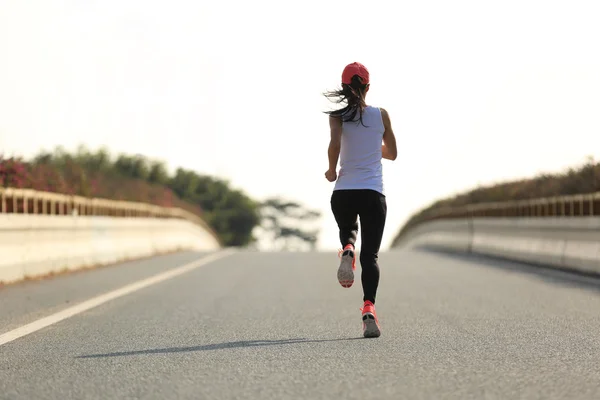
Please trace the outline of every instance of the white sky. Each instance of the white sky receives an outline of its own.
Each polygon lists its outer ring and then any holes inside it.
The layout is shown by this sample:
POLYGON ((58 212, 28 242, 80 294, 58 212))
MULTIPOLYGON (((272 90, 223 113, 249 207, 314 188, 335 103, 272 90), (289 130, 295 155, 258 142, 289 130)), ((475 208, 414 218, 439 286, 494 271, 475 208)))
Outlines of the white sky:
POLYGON ((357 60, 370 68, 372 83, 368 103, 388 109, 398 141, 399 157, 395 162, 383 161, 389 210, 384 249, 409 215, 436 199, 483 184, 564 169, 598 153, 600 146, 600 7, 596 1, 334 1, 304 2, 262 1, 98 1, 0 0, 0 152, 28 156, 60 144, 71 150, 81 143, 93 148, 104 145, 114 152, 140 153, 165 160, 172 169, 181 166, 203 173, 222 176, 257 199, 280 194, 324 211, 321 249, 338 248, 337 228, 328 205, 333 185, 323 178, 327 168, 328 122, 324 111, 331 105, 321 92, 338 86, 343 66, 357 60))

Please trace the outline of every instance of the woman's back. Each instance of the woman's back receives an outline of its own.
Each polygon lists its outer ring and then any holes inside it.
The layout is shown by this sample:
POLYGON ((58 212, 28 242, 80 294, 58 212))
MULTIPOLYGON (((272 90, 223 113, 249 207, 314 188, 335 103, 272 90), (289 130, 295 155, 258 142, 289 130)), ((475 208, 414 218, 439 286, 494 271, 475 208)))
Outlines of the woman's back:
POLYGON ((383 194, 384 190, 383 184, 382 161, 382 142, 385 129, 380 108, 368 106, 363 110, 362 119, 362 125, 359 119, 359 113, 356 114, 355 121, 344 122, 342 126, 340 157, 340 172, 334 190, 355 189, 371 189, 383 194))

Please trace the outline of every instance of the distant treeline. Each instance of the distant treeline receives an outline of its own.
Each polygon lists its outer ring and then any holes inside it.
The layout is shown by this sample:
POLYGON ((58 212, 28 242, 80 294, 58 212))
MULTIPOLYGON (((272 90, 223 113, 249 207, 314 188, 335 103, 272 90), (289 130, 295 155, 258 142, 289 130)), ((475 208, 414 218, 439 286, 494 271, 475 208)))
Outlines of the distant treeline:
POLYGON ((590 158, 581 167, 571 168, 562 173, 552 174, 542 174, 536 177, 479 187, 452 197, 439 200, 410 217, 398 233, 395 240, 409 228, 418 224, 425 215, 434 210, 447 207, 456 207, 487 202, 513 201, 555 196, 592 193, 600 191, 600 164, 590 158))
POLYGON ((260 223, 259 204, 242 191, 232 188, 227 181, 180 168, 171 176, 163 162, 149 159, 141 155, 132 155, 122 154, 112 158, 107 150, 90 151, 83 147, 73 154, 67 152, 60 147, 51 152, 41 152, 31 160, 26 161, 20 158, 4 158, 0 155, 0 186, 6 187, 25 188, 90 197, 97 197, 118 200, 144 202, 166 207, 179 207, 201 216, 215 231, 225 246, 244 246, 253 241, 252 231, 260 223))

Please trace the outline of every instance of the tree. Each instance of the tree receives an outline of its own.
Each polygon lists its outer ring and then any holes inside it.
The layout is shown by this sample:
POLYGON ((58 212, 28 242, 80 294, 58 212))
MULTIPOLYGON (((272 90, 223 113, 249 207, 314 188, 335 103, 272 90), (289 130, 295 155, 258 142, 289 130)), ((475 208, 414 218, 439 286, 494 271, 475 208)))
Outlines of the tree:
POLYGON ((127 177, 148 181, 150 170, 146 158, 141 155, 133 155, 133 156, 122 154, 116 159, 115 167, 120 174, 127 177))
POLYGON ((227 182, 223 180, 198 174, 192 171, 179 168, 169 183, 169 187, 183 200, 199 205, 204 211, 204 217, 219 235, 224 244, 228 246, 246 246, 253 241, 252 232, 260 220, 258 209, 258 204, 242 192, 231 188, 227 182))
POLYGON ((193 196, 196 190, 197 184, 198 186, 196 174, 192 171, 186 170, 182 168, 178 168, 174 177, 169 181, 169 186, 180 198, 188 200, 193 196))
POLYGON ((150 163, 150 169, 148 178, 149 182, 162 185, 166 185, 169 180, 167 169, 164 163, 159 161, 155 161, 150 163))
POLYGON ((308 225, 317 221, 321 216, 321 212, 309 209, 297 202, 286 200, 279 197, 273 197, 266 200, 260 204, 261 223, 259 229, 263 231, 270 240, 275 249, 284 250, 315 249, 318 239, 319 229, 303 227, 303 225, 308 225))
POLYGON ((78 150, 74 158, 76 162, 89 172, 106 172, 111 169, 112 169, 112 165, 110 155, 106 148, 102 148, 98 150, 94 153, 90 151, 84 146, 79 146, 78 150))

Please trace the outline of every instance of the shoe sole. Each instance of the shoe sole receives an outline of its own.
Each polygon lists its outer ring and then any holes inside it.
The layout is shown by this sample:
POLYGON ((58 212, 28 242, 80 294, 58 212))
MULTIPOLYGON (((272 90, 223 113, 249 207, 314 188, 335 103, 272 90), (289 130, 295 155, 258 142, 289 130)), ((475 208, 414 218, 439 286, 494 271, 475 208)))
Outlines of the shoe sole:
POLYGON ((352 266, 354 258, 354 252, 347 250, 343 255, 338 269, 337 276, 339 282, 341 286, 345 288, 349 288, 353 285, 354 281, 354 271, 352 266))
POLYGON ((363 324, 364 338, 375 338, 380 336, 381 332, 377 322, 376 321, 374 315, 370 313, 366 313, 362 315, 363 324))

